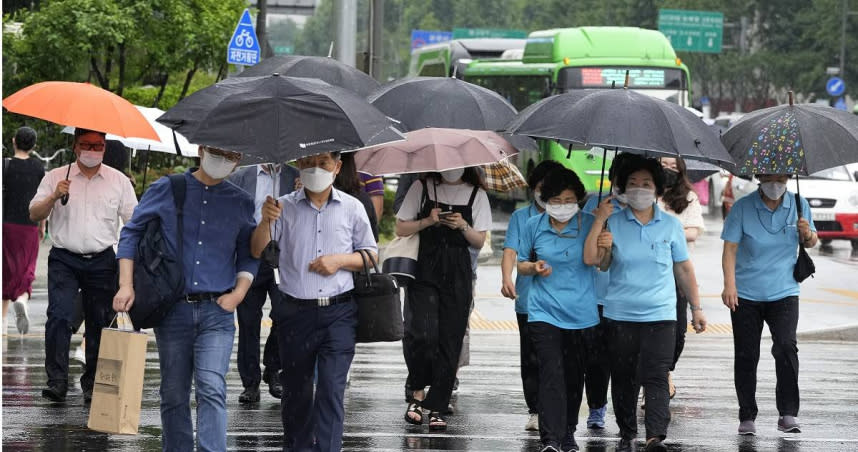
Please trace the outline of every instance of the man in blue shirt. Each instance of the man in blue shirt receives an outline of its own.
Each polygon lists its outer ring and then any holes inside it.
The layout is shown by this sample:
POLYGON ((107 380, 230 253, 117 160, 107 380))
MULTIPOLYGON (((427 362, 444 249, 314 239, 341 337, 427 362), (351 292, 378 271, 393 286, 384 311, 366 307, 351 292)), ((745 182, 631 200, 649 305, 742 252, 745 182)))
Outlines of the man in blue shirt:
POLYGON ((304 188, 275 200, 269 197, 263 206, 262 220, 253 233, 252 254, 259 257, 272 238, 269 222, 273 222, 281 252, 279 259, 281 302, 275 309, 282 366, 283 397, 281 403, 281 414, 284 430, 284 451, 339 451, 342 446, 344 411, 343 401, 347 375, 354 353, 357 322, 357 305, 352 296, 354 286, 352 272, 361 270, 364 264, 358 250, 368 250, 374 257, 378 252, 367 214, 361 202, 331 186, 342 165, 338 153, 325 153, 297 160, 297 165, 304 188), (314 396, 313 380, 316 364, 318 368, 318 380, 314 396))
POLYGON ((155 331, 159 353, 161 377, 160 398, 163 450, 194 451, 194 429, 191 421, 190 394, 192 379, 196 389, 197 411, 197 445, 199 450, 226 451, 226 376, 235 335, 234 312, 247 293, 258 267, 258 261, 250 256, 250 238, 256 223, 253 218, 254 206, 253 197, 226 179, 241 158, 241 153, 200 146, 201 169, 192 169, 185 173, 186 195, 183 210, 183 224, 178 226, 170 180, 165 177, 158 180, 147 190, 133 216, 122 230, 117 253, 120 269, 119 290, 114 298, 113 307, 118 312, 128 311, 134 303, 133 270, 136 248, 148 222, 156 218, 160 219, 167 246, 175 254, 177 250, 177 229, 181 227, 183 268, 187 295, 177 303, 155 331))

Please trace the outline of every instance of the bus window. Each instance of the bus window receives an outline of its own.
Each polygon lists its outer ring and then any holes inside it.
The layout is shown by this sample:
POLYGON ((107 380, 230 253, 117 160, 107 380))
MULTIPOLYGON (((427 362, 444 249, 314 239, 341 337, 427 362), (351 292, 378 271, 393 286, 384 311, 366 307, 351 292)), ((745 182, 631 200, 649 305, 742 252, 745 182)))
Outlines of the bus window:
POLYGON ((544 98, 551 94, 550 89, 551 84, 549 76, 537 76, 466 76, 466 81, 492 90, 498 93, 510 102, 516 109, 520 110, 544 98))
POLYGON ((562 69, 558 75, 558 86, 562 92, 574 89, 610 88, 613 81, 617 87, 622 87, 625 82, 625 76, 627 69, 629 72, 629 88, 636 89, 659 89, 688 90, 688 81, 683 71, 677 68, 639 67, 567 67, 562 69))
POLYGON ((443 77, 447 77, 448 75, 446 72, 446 67, 443 62, 438 62, 422 66, 418 75, 420 76, 443 77))

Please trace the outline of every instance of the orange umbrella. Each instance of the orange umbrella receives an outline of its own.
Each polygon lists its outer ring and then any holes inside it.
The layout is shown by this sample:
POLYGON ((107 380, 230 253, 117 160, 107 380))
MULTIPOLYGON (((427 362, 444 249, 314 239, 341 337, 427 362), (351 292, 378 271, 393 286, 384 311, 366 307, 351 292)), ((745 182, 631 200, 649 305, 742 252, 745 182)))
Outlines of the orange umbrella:
POLYGON ((41 119, 68 126, 79 127, 126 137, 135 137, 159 140, 158 135, 146 119, 132 103, 111 92, 87 83, 56 81, 49 81, 35 84, 22 89, 6 98, 2 102, 3 107, 11 112, 41 119))

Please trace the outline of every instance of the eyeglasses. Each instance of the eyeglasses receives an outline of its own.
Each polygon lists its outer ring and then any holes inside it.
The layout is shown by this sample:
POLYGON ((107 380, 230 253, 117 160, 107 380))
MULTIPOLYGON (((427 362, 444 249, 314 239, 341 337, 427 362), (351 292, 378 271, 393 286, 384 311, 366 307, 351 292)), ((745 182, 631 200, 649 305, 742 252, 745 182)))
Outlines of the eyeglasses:
POLYGON ((242 157, 241 153, 232 152, 210 147, 204 147, 205 151, 210 154, 222 157, 232 162, 239 162, 242 157))
POLYGON ((76 145, 82 150, 89 150, 98 152, 103 151, 105 147, 105 143, 96 143, 84 142, 80 142, 76 145))

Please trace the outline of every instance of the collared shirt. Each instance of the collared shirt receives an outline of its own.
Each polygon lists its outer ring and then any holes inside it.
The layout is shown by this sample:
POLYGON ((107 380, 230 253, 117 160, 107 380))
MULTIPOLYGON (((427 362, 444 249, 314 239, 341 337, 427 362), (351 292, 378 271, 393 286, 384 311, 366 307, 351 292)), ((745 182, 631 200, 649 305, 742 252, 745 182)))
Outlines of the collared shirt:
MULTIPOLYGON (((610 269, 603 271, 596 271, 595 278, 595 291, 598 302, 598 304, 602 305, 607 294, 608 287, 610 283, 610 269)), ((587 201, 581 211, 592 214, 598 207, 599 201, 597 200, 598 196, 591 196, 587 201)), ((612 203, 614 207, 613 212, 615 213, 621 211, 623 208, 615 198, 612 198, 612 203)), ((602 199, 610 195, 610 193, 603 193, 602 199)))
POLYGON ((607 222, 613 237, 612 259, 609 285, 604 303, 604 316, 613 320, 643 322, 676 320, 676 290, 673 269, 674 263, 683 262, 689 259, 683 228, 678 219, 665 213, 654 204, 654 216, 645 226, 636 218, 631 208, 626 208, 612 215, 607 222))
POLYGON ((309 299, 337 296, 354 288, 352 271, 341 269, 329 277, 309 271, 310 262, 321 256, 337 254, 350 254, 363 248, 377 253, 377 247, 365 209, 359 200, 333 188, 327 204, 318 209, 306 196, 305 190, 299 190, 279 198, 283 208, 281 216, 276 222, 274 239, 278 241, 281 249, 279 267, 281 278, 279 289, 294 298, 309 299))
POLYGON ((281 165, 275 165, 275 171, 270 173, 263 169, 265 165, 257 165, 257 178, 256 185, 254 219, 258 225, 261 218, 261 208, 267 196, 271 196, 274 198, 278 197, 280 187, 278 186, 280 181, 281 165))
POLYGON ((593 216, 579 211, 567 224, 560 234, 551 224, 549 215, 543 214, 529 218, 520 236, 518 254, 519 262, 527 261, 531 250, 535 251, 538 259, 543 260, 552 267, 552 273, 548 277, 534 276, 527 296, 528 322, 545 322, 564 329, 583 329, 599 324, 599 317, 594 288, 594 269, 584 264, 583 257, 584 244, 593 223, 593 216))
POLYGON ((68 203, 64 206, 57 199, 48 218, 49 233, 54 246, 74 253, 87 254, 99 252, 117 244, 119 236, 120 217, 124 223, 129 221, 138 202, 133 188, 128 178, 121 172, 104 164, 100 165, 97 173, 90 179, 80 171, 78 164, 74 162, 70 169, 66 166, 54 169, 47 173, 40 183, 35 196, 30 203, 30 207, 51 196, 59 182, 65 179, 68 170, 70 183, 68 203))
MULTIPOLYGON (((738 244, 735 268, 736 287, 739 297, 750 300, 763 302, 780 300, 786 297, 799 295, 799 285, 793 277, 793 270, 797 257, 798 247, 797 212, 793 192, 786 192, 780 205, 774 210, 769 209, 764 203, 758 190, 743 197, 734 204, 725 222, 721 238, 726 241, 738 244)), ((812 218, 809 203, 802 197, 802 217, 808 219, 812 231, 816 231, 812 218)))
MULTIPOLYGON (((186 293, 223 292, 234 287, 238 275, 252 280, 257 271, 259 262, 250 256, 250 239, 256 224, 253 219, 253 200, 249 194, 231 182, 226 180, 216 185, 206 186, 190 174, 196 169, 190 169, 184 175, 186 183, 186 196, 183 210, 182 245, 183 263, 186 293)), ((162 177, 148 188, 133 216, 122 230, 116 258, 134 259, 137 246, 150 219, 160 218, 167 247, 176 253, 177 219, 169 177, 162 177)))
MULTIPOLYGON (((520 245, 522 231, 525 229, 527 221, 532 217, 541 214, 533 202, 529 205, 516 210, 511 216, 507 230, 503 248, 512 250, 518 252, 520 245)), ((517 295, 515 302, 515 312, 521 314, 527 314, 527 295, 534 277, 517 274, 515 284, 517 295)), ((529 258, 529 250, 527 255, 529 258)))

